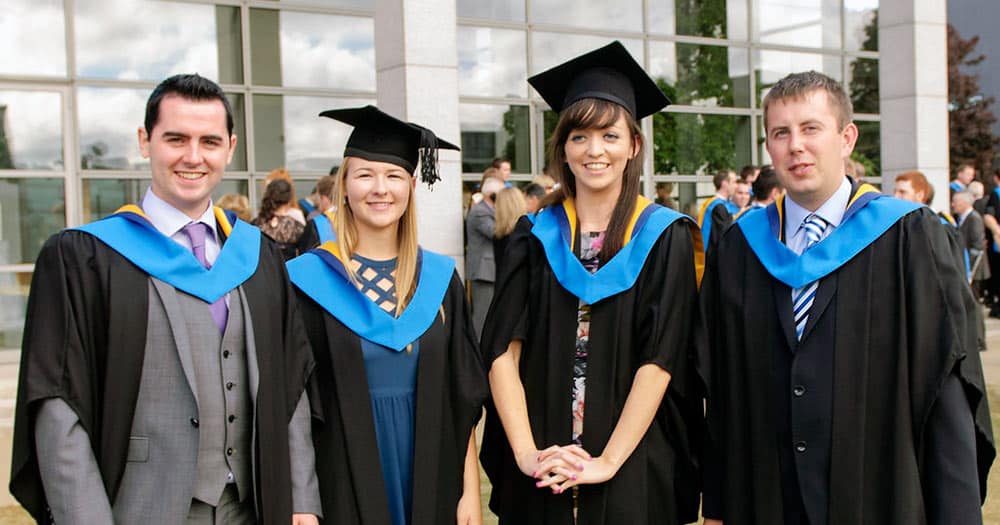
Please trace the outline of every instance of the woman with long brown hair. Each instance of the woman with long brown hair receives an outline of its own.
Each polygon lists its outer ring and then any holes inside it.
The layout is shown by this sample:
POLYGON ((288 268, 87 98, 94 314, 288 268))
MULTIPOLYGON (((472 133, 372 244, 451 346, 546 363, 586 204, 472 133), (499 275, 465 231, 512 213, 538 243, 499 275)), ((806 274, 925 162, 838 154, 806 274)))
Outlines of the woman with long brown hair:
POLYGON ((537 215, 521 219, 511 237, 482 340, 493 396, 484 436, 482 461, 494 487, 490 505, 503 523, 552 524, 688 523, 697 519, 700 487, 695 449, 701 426, 702 407, 689 358, 696 315, 697 263, 700 242, 694 222, 640 196, 640 174, 645 143, 638 121, 670 102, 618 41, 528 79, 560 117, 547 151, 551 173, 559 184, 537 215))

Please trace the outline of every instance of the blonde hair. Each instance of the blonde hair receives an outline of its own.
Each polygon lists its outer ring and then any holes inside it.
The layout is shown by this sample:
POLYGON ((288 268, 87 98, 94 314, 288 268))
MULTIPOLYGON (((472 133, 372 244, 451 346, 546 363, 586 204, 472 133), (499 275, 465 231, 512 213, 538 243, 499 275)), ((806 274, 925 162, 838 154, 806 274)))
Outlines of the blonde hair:
POLYGON ((551 189, 556 183, 555 179, 549 175, 545 174, 540 174, 533 177, 532 182, 539 185, 547 191, 551 189))
POLYGON ((239 219, 245 222, 250 222, 250 207, 248 197, 240 194, 225 194, 216 203, 217 206, 226 210, 234 211, 239 219))
MULTIPOLYGON (((395 315, 399 316, 412 298, 416 287, 416 266, 418 254, 417 221, 414 198, 415 194, 413 184, 408 184, 409 192, 409 203, 400 219, 397 234, 397 261, 395 275, 396 306, 395 315)), ((337 182, 334 187, 334 201, 338 207, 338 211, 334 216, 333 227, 336 234, 336 241, 341 255, 346 262, 353 257, 358 243, 358 233, 353 213, 346 197, 346 179, 354 157, 345 157, 336 175, 337 182)), ((358 280, 352 271, 347 271, 353 283, 358 284, 358 280)))
POLYGON ((517 187, 505 187, 498 192, 495 201, 495 238, 502 238, 508 236, 514 229, 519 218, 526 213, 526 201, 522 192, 517 187))

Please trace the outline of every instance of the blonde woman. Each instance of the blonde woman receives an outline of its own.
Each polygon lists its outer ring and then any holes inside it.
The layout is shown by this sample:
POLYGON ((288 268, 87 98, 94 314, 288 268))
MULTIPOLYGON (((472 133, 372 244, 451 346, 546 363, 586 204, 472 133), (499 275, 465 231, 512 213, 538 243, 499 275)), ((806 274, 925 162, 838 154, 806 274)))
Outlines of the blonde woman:
POLYGON ((335 190, 334 239, 288 263, 290 278, 298 289, 302 313, 317 362, 314 378, 323 417, 312 429, 317 451, 317 468, 325 522, 339 524, 435 525, 440 524, 478 525, 482 522, 474 428, 487 392, 485 373, 467 316, 464 290, 450 258, 421 249, 417 243, 414 191, 419 156, 422 180, 430 184, 437 179, 436 148, 458 149, 426 129, 396 119, 372 107, 324 111, 323 115, 355 126, 346 147, 335 190))
POLYGON ((494 259, 497 272, 499 272, 510 235, 513 231, 519 218, 525 214, 527 206, 525 197, 521 190, 515 187, 506 187, 497 192, 495 200, 495 231, 493 243, 494 249, 494 259))

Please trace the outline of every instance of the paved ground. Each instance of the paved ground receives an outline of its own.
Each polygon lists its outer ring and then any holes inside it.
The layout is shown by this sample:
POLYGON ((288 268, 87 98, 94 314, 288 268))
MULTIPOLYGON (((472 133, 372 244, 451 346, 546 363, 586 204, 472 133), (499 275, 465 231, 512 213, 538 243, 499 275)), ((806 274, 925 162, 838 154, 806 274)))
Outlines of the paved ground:
MULTIPOLYGON (((16 365, 0 362, 0 478, 1 486, 6 487, 10 456, 10 444, 13 415, 13 402, 16 392, 16 365)), ((984 372, 989 390, 994 429, 1000 434, 1000 319, 987 319, 987 339, 990 350, 981 354, 984 368, 984 372)), ((991 472, 989 483, 989 495, 984 508, 984 521, 986 525, 1000 525, 1000 468, 995 467, 991 472)), ((31 520, 19 507, 15 506, 6 491, 0 491, 0 524, 13 525, 30 524, 31 520)), ((496 518, 486 508, 490 487, 484 475, 481 473, 485 525, 496 525, 496 518)))

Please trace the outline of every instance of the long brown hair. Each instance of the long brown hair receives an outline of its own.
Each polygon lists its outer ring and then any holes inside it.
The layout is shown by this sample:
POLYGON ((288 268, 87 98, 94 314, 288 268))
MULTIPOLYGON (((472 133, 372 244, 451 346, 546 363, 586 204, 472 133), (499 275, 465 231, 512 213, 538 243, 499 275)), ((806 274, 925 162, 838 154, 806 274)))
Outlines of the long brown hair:
MULTIPOLYGON (((414 295, 416 286, 416 266, 418 253, 417 220, 415 206, 415 192, 412 184, 408 184, 409 190, 409 202, 399 222, 397 233, 397 260, 395 278, 396 304, 396 317, 400 315, 414 295)), ((358 233, 353 212, 346 198, 346 180, 353 158, 346 156, 336 175, 337 181, 334 188, 334 201, 337 205, 337 211, 334 215, 333 227, 337 237, 336 241, 341 255, 346 262, 354 255, 358 242, 358 233)), ((347 271, 349 276, 353 282, 357 283, 357 278, 352 271, 347 271)))
POLYGON ((634 213, 641 180, 641 167, 645 144, 640 127, 634 117, 621 105, 600 99, 588 98, 577 101, 563 109, 556 127, 547 144, 547 155, 550 168, 549 172, 560 185, 558 190, 550 193, 541 204, 545 206, 561 203, 565 198, 576 198, 575 177, 566 162, 564 146, 573 129, 602 129, 614 125, 620 117, 624 116, 630 134, 629 141, 639 141, 635 156, 627 162, 624 170, 621 192, 616 202, 605 236, 604 244, 598 256, 602 266, 624 247, 624 236, 634 213))

